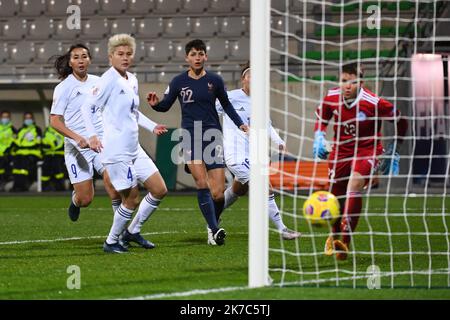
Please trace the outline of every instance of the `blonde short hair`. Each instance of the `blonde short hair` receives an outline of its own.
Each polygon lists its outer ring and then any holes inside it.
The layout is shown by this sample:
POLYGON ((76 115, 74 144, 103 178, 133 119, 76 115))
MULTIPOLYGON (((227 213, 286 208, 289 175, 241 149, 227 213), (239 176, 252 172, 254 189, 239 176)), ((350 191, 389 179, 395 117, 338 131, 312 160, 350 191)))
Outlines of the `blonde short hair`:
POLYGON ((120 46, 128 46, 132 49, 133 55, 134 56, 136 48, 136 42, 134 38, 131 35, 127 34, 117 34, 109 38, 108 43, 108 54, 113 54, 116 48, 120 46))

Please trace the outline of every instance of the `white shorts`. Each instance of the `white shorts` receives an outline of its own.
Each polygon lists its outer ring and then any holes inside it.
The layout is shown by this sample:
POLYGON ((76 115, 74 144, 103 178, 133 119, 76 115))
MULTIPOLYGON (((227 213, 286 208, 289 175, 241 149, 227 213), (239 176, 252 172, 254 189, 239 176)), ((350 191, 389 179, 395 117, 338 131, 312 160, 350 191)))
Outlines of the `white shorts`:
POLYGON ((139 150, 138 157, 135 162, 134 165, 136 173, 136 176, 139 183, 143 183, 151 176, 155 173, 159 171, 158 169, 152 160, 143 149, 143 148, 139 146, 139 150))
POLYGON ((137 176, 134 164, 130 161, 131 162, 123 162, 111 163, 105 164, 105 168, 109 175, 110 180, 115 190, 119 191, 129 189, 137 186, 138 181, 137 180, 137 176))
POLYGON ((233 178, 242 184, 245 184, 249 182, 250 178, 250 169, 248 163, 244 162, 240 164, 238 163, 228 164, 227 162, 227 167, 235 177, 233 178))
POLYGON ((76 147, 69 143, 65 143, 65 149, 64 154, 65 158, 65 162, 71 183, 72 184, 79 183, 88 180, 92 180, 94 173, 94 169, 101 175, 103 174, 104 168, 101 162, 101 154, 95 152, 89 149, 84 149, 80 150, 76 147))

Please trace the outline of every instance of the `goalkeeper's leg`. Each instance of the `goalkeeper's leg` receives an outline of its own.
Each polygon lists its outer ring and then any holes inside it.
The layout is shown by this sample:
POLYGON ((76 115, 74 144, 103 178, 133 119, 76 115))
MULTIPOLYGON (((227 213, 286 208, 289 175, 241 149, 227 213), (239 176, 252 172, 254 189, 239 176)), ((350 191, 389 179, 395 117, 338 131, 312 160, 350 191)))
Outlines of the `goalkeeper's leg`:
POLYGON ((342 239, 343 244, 348 248, 351 241, 351 235, 355 230, 357 226, 361 212, 362 206, 362 198, 361 194, 364 187, 370 180, 370 176, 377 166, 377 160, 371 159, 373 160, 360 160, 355 162, 353 171, 350 177, 347 189, 347 195, 343 215, 340 227, 343 236, 342 239))

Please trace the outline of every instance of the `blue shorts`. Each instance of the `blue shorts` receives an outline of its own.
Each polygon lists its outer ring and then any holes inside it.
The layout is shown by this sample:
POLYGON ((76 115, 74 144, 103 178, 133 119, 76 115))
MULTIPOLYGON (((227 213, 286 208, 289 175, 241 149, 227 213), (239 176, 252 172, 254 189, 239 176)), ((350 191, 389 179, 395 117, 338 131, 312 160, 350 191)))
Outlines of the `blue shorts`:
POLYGON ((201 134, 194 135, 194 129, 184 129, 182 137, 180 137, 184 161, 187 163, 196 162, 204 162, 207 170, 219 168, 224 168, 225 166, 223 147, 223 138, 221 130, 215 129, 211 131, 203 130, 201 134))

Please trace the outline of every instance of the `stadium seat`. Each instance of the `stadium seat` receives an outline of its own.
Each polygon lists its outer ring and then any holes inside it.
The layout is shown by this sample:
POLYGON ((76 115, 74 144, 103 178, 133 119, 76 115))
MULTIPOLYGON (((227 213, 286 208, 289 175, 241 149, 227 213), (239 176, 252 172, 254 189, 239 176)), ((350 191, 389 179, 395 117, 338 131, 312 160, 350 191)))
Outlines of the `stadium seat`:
POLYGON ((155 62, 166 63, 172 60, 173 52, 173 46, 170 40, 164 39, 156 40, 150 43, 146 47, 146 55, 145 60, 149 62, 155 62))
POLYGON ((298 17, 294 18, 295 17, 289 17, 289 32, 295 34, 299 34, 302 32, 303 28, 303 22, 298 17))
POLYGON ((140 62, 145 59, 146 53, 146 46, 144 41, 142 40, 137 39, 136 42, 136 51, 134 55, 134 63, 136 64, 140 62))
POLYGON ((176 62, 184 62, 186 54, 185 53, 185 43, 184 43, 180 41, 174 41, 172 42, 173 48, 173 58, 172 60, 176 62))
POLYGON ((227 1, 219 0, 210 0, 210 5, 208 9, 208 12, 213 13, 228 13, 228 14, 232 11, 233 11, 236 6, 236 0, 225 0, 227 1))
POLYGON ((82 30, 78 29, 68 29, 67 25, 66 24, 66 19, 56 20, 55 18, 54 24, 55 28, 55 32, 52 38, 55 39, 65 40, 78 38, 82 30))
POLYGON ((203 18, 199 18, 191 19, 192 35, 194 37, 211 37, 216 35, 218 30, 218 19, 215 17, 201 17, 203 18))
POLYGON ((67 16, 67 10, 69 6, 73 4, 74 0, 48 0, 47 3, 47 11, 48 15, 54 17, 63 16, 67 16))
POLYGON ((202 13, 206 11, 207 11, 209 4, 209 0, 182 0, 180 12, 185 13, 202 13))
POLYGON ((214 39, 206 40, 208 59, 209 62, 218 61, 222 61, 228 57, 229 53, 229 45, 228 40, 227 40, 219 38, 218 39, 214 39))
POLYGON ((249 22, 246 17, 240 17, 235 16, 231 17, 224 17, 220 19, 219 28, 219 35, 222 37, 239 37, 247 33, 249 29, 249 22))
POLYGON ((87 45, 90 50, 92 57, 92 59, 93 63, 98 64, 104 65, 109 63, 108 60, 108 39, 104 39, 98 42, 92 42, 87 43, 87 45))
POLYGON ((28 66, 16 67, 15 76, 21 79, 42 79, 43 77, 43 70, 42 66, 32 65, 28 66))
POLYGON ((242 38, 238 40, 230 43, 230 53, 229 60, 232 61, 245 61, 249 60, 250 56, 250 42, 249 38, 242 38))
POLYGON ((46 10, 46 5, 45 0, 23 0, 19 2, 21 2, 21 6, 20 10, 19 15, 30 16, 38 16, 44 14, 46 10))
POLYGON ((25 37, 25 36, 27 32, 27 22, 25 19, 19 18, 11 18, 3 23, 2 27, 3 31, 1 37, 2 40, 19 40, 25 37))
POLYGON ((284 0, 274 0, 276 1, 271 1, 271 8, 281 12, 286 12, 286 1, 284 0))
POLYGON ((47 39, 51 38, 54 33, 54 23, 53 19, 50 19, 46 17, 40 17, 29 23, 29 29, 27 39, 47 39))
POLYGON ((184 38, 190 35, 191 25, 190 18, 182 17, 178 17, 176 18, 172 18, 164 19, 164 37, 171 38, 184 38))
POLYGON ((111 23, 111 28, 110 33, 113 34, 126 33, 134 35, 136 32, 136 22, 135 18, 129 17, 131 18, 118 18, 111 23))
POLYGON ((155 1, 153 0, 129 0, 128 3, 127 13, 130 14, 137 14, 144 15, 148 13, 154 9, 155 5, 155 1))
POLYGON ((50 58, 55 55, 59 55, 63 54, 62 50, 62 46, 60 42, 58 41, 53 40, 49 40, 42 43, 39 43, 35 44, 35 49, 36 55, 35 62, 40 63, 48 63, 49 58, 50 58))
POLYGON ((250 13, 250 0, 237 0, 236 6, 235 9, 236 12, 240 12, 248 14, 250 13))
POLYGON ((311 186, 314 190, 327 189, 329 185, 328 170, 328 164, 325 162, 320 162, 316 163, 307 161, 285 161, 283 162, 273 162, 270 166, 270 174, 269 178, 273 188, 281 190, 311 189, 311 186))
POLYGON ((34 60, 35 55, 35 51, 33 42, 29 41, 21 41, 16 43, 9 45, 8 44, 10 59, 13 64, 28 64, 34 60))
POLYGON ((76 0, 77 4, 78 5, 79 5, 82 11, 82 15, 84 16, 88 16, 95 15, 99 12, 100 7, 99 0, 76 0))
MULTIPOLYGON (((285 18, 280 16, 274 16, 272 17, 271 18, 271 29, 273 29, 280 32, 286 32, 285 22, 285 18)), ((279 33, 275 32, 274 34, 276 35, 280 35, 279 33)))
POLYGON ((136 21, 137 33, 137 37, 148 38, 156 38, 162 35, 163 31, 163 19, 161 18, 147 18, 140 20, 136 21))
MULTIPOLYGON (((281 52, 286 52, 285 38, 283 37, 277 37, 271 39, 271 47, 281 52)), ((276 52, 273 50, 271 50, 271 61, 278 61, 284 57, 281 53, 276 52)))
POLYGON ((0 43, 0 65, 6 61, 8 57, 7 46, 6 48, 6 43, 0 43))
POLYGON ((4 64, 0 64, 0 79, 9 80, 10 80, 13 78, 15 78, 16 70, 15 66, 12 66, 4 64))
POLYGON ((20 6, 18 1, 16 0, 4 0, 0 1, 0 17, 8 17, 8 18, 16 15, 20 10, 20 6))
POLYGON ((179 12, 180 8, 181 5, 180 0, 155 0, 155 4, 154 13, 161 14, 174 14, 179 12))
POLYGON ((100 0, 100 8, 99 12, 103 15, 111 16, 112 15, 119 15, 126 12, 127 6, 127 0, 100 0))
POLYGON ((96 17, 85 21, 82 21, 83 37, 85 37, 91 39, 99 39, 106 37, 106 35, 109 35, 109 31, 108 20, 105 18, 100 18, 96 17))

